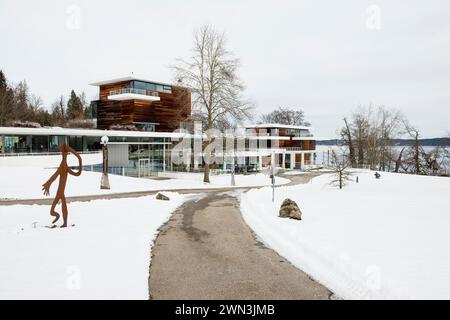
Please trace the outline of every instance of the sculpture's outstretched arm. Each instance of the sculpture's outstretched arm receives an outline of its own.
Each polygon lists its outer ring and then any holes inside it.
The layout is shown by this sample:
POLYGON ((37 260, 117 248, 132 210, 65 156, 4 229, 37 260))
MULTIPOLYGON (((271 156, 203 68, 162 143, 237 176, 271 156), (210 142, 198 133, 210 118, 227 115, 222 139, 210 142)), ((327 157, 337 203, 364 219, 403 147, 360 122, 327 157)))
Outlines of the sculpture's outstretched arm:
POLYGON ((60 172, 60 168, 58 168, 55 172, 49 179, 49 180, 42 185, 42 189, 44 193, 44 195, 48 196, 49 194, 50 187, 51 185, 56 179, 59 176, 60 172))
POLYGON ((73 154, 73 155, 77 157, 79 165, 79 167, 78 171, 73 171, 69 166, 68 170, 69 174, 73 175, 74 176, 80 176, 82 172, 82 159, 80 155, 74 150, 70 147, 68 147, 68 151, 73 154))

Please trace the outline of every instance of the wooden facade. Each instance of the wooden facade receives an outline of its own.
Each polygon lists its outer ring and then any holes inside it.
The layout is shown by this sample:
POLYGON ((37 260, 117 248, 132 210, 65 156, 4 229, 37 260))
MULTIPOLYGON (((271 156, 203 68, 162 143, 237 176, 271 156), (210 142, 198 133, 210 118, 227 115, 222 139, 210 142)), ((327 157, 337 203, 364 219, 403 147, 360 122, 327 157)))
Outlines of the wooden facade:
POLYGON ((130 81, 123 81, 100 86, 99 95, 99 100, 93 102, 97 107, 97 128, 102 129, 108 129, 113 125, 131 125, 135 123, 157 123, 155 130, 161 132, 172 132, 180 127, 180 122, 187 120, 191 114, 191 94, 189 90, 185 88, 177 86, 171 86, 171 93, 163 92, 158 92, 160 101, 151 101, 135 99, 119 101, 107 99, 111 91, 130 87, 130 81))
MULTIPOLYGON (((279 140, 278 143, 279 143, 278 147, 281 148, 299 148, 302 150, 315 150, 316 148, 315 140, 293 140, 294 136, 295 135, 290 135, 286 133, 286 128, 277 128, 278 130, 278 136, 286 137, 287 136, 291 138, 292 139, 286 140, 279 140)), ((257 133, 264 132, 263 130, 269 134, 271 134, 271 128, 254 128, 255 132, 257 133)))

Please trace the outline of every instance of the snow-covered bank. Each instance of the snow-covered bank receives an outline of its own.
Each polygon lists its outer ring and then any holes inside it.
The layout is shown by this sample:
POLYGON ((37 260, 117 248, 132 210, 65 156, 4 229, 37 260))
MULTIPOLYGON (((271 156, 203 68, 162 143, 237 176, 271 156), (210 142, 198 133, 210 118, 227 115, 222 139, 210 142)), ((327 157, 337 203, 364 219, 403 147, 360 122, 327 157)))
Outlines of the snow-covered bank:
POLYGON ((187 197, 174 193, 165 193, 170 197, 171 201, 158 201, 153 197, 113 200, 100 200, 89 202, 69 203, 69 223, 75 227, 50 229, 45 227, 50 224, 49 206, 14 206, 8 207, 0 206, 0 299, 148 299, 148 281, 150 258, 150 248, 160 226, 169 218, 171 214, 187 197))
POLYGON ((314 178, 310 184, 277 188, 275 204, 271 203, 271 188, 255 189, 241 195, 241 207, 244 219, 262 240, 301 269, 345 299, 416 299, 450 299, 450 196, 450 178, 444 178, 382 173, 381 180, 374 179, 373 172, 358 173, 360 184, 352 183, 342 190, 329 186, 329 175, 314 178), (278 218, 278 209, 286 196, 298 202, 303 214, 303 221, 298 221, 278 218))
MULTIPOLYGON (((230 187, 231 176, 227 174, 217 176, 211 175, 211 183, 207 184, 203 183, 203 178, 202 174, 188 174, 180 173, 182 179, 176 179, 158 180, 142 178, 136 178, 114 175, 109 175, 111 190, 100 190, 100 185, 101 173, 85 171, 78 177, 69 176, 66 189, 66 196, 97 195, 115 193, 139 191, 213 188, 230 187)), ((44 198, 42 191, 42 184, 54 173, 54 169, 50 169, 23 167, 19 168, 11 167, 0 167, 0 199, 23 199, 44 198)), ((270 185, 270 180, 268 176, 263 174, 254 174, 250 175, 235 175, 236 187, 261 186, 266 186, 270 185)), ((276 177, 276 184, 285 184, 289 182, 287 178, 276 177)), ((58 184, 58 180, 53 183, 50 195, 53 196, 58 184)))
MULTIPOLYGON (((20 155, 14 156, 10 156, 6 155, 0 155, 0 167, 30 167, 53 168, 58 167, 61 161, 61 154, 47 155, 32 155, 34 156, 26 155, 22 156, 20 155)), ((80 154, 83 161, 83 165, 93 165, 102 163, 102 155, 99 151, 95 153, 85 153, 80 154)), ((78 160, 74 155, 69 155, 67 159, 69 166, 78 166, 78 160)))

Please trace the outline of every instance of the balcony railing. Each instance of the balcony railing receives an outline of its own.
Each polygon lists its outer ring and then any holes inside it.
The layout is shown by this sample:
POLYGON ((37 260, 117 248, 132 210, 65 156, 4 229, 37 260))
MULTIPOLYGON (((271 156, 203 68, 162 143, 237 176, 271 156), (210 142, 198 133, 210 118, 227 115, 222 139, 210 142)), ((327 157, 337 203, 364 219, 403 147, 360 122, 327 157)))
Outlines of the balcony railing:
POLYGON ((287 151, 302 151, 304 150, 300 147, 284 147, 286 148, 282 148, 285 149, 287 151))
POLYGON ((109 95, 131 94, 137 94, 142 95, 159 97, 159 95, 157 91, 146 90, 131 88, 121 88, 123 89, 119 89, 110 91, 109 95))

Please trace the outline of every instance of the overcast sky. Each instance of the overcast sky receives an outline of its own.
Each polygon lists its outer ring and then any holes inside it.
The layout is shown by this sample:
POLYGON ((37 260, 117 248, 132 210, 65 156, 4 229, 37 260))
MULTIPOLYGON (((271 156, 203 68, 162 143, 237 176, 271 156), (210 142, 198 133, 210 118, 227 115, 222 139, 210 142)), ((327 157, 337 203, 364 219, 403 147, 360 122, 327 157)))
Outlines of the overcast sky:
POLYGON ((240 74, 246 85, 246 96, 255 103, 258 112, 264 113, 281 106, 303 109, 318 135, 325 138, 334 138, 344 116, 348 115, 359 105, 382 105, 400 110, 422 131, 424 137, 446 136, 450 130, 450 0, 404 0, 376 1, 356 0, 328 1, 322 0, 298 1, 214 1, 152 1, 148 0, 106 1, 44 1, 0 0, 0 67, 10 81, 17 82, 26 78, 32 93, 40 95, 48 107, 61 94, 67 95, 72 88, 79 92, 85 91, 89 99, 94 97, 97 90, 88 84, 97 80, 128 75, 132 72, 156 81, 171 82, 172 74, 168 67, 178 57, 189 57, 193 30, 207 21, 227 34, 228 46, 241 60, 240 74))

